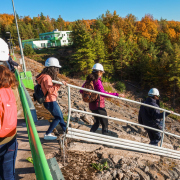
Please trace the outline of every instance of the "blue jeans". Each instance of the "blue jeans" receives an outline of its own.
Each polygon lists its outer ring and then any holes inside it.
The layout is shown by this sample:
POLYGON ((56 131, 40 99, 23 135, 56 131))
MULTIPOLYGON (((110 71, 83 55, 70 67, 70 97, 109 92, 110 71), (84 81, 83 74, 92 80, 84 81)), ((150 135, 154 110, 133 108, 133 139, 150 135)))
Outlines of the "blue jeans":
POLYGON ((7 180, 15 180, 15 163, 17 154, 18 144, 16 138, 7 143, 2 145, 0 145, 0 179, 7 180))
POLYGON ((45 108, 53 115, 55 119, 53 121, 50 125, 50 126, 46 133, 47 134, 51 133, 53 130, 58 124, 59 123, 65 133, 66 129, 66 125, 64 121, 62 112, 57 102, 55 101, 52 102, 45 102, 43 103, 45 108))

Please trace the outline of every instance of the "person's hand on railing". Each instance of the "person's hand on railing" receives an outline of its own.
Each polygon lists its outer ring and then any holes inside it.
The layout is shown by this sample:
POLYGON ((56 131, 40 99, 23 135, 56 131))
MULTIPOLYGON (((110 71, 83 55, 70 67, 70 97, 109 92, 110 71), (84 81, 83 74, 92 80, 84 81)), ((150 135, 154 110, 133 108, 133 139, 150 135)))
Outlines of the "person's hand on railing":
POLYGON ((18 70, 22 69, 21 68, 21 66, 20 65, 13 67, 18 70))
POLYGON ((67 82, 66 81, 62 81, 62 83, 66 86, 67 86, 67 82))
POLYGON ((119 94, 119 97, 125 97, 125 95, 123 94, 119 94))
POLYGON ((174 114, 174 111, 170 111, 171 114, 174 114))

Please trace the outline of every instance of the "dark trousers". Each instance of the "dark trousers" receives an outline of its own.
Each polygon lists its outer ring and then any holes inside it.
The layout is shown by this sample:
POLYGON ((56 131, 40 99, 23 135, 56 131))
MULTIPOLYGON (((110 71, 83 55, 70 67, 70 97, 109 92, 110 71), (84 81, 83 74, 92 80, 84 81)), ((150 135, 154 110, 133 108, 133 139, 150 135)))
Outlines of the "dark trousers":
POLYGON ((7 143, 2 145, 0 145, 0 179, 7 180, 15 180, 15 163, 17 154, 18 144, 16 138, 7 143))
POLYGON ((161 133, 159 132, 147 129, 146 130, 150 139, 150 143, 149 144, 153 145, 158 146, 158 143, 161 139, 161 133))
POLYGON ((58 124, 59 123, 65 133, 66 129, 66 125, 64 121, 62 112, 57 102, 55 101, 52 102, 45 102, 43 103, 45 108, 53 115, 55 119, 53 121, 50 125, 50 126, 46 133, 47 134, 51 133, 53 130, 58 124))
MULTIPOLYGON (((108 132, 108 119, 106 118, 94 116, 94 117, 96 121, 92 127, 90 131, 93 132, 95 132, 98 128, 101 123, 102 127, 102 134, 104 134, 108 132)), ((107 113, 105 109, 103 108, 99 108, 96 110, 92 110, 92 112, 98 114, 102 115, 107 116, 107 113)))

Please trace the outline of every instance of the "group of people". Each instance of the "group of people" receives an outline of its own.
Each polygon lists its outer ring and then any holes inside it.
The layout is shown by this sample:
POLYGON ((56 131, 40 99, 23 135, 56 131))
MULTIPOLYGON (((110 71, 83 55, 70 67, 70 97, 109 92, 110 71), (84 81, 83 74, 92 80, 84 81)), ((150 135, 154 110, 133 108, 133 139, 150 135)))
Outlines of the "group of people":
MULTIPOLYGON (((49 128, 44 135, 44 139, 49 140, 53 140, 57 138, 57 137, 51 134, 53 130, 57 125, 59 123, 63 130, 63 132, 66 132, 66 125, 63 119, 63 115, 59 106, 56 101, 58 92, 60 85, 52 83, 52 79, 58 80, 57 75, 59 71, 60 66, 59 61, 55 58, 52 57, 47 59, 45 63, 45 67, 41 73, 36 77, 37 82, 41 85, 44 94, 48 93, 48 94, 44 103, 44 107, 55 117, 49 128)), ((92 83, 94 90, 102 93, 106 93, 104 95, 100 95, 97 99, 89 103, 89 108, 93 113, 102 115, 107 117, 107 112, 105 108, 105 98, 109 98, 106 94, 115 96, 124 97, 124 94, 113 93, 105 91, 101 81, 102 77, 105 72, 103 67, 100 63, 96 63, 92 68, 92 73, 88 75, 85 82, 82 87, 87 83, 92 83)), ((159 129, 163 129, 163 120, 162 122, 163 114, 159 111, 160 110, 141 105, 138 118, 139 123, 147 126, 159 129)), ((91 126, 90 132, 94 132, 98 129, 100 124, 102 125, 102 134, 108 135, 108 119, 104 117, 94 116, 96 122, 91 126)), ((148 97, 144 103, 157 107, 159 107, 159 97, 160 95, 158 89, 152 87, 148 93, 148 97)), ((145 128, 150 139, 150 143, 149 144, 157 146, 161 138, 160 132, 145 128)), ((83 94, 83 90, 80 90, 80 93, 83 94)), ((66 81, 61 82, 66 85, 66 81)), ((169 113, 165 113, 165 116, 169 115, 169 113)))
MULTIPOLYGON (((154 128, 159 129, 163 129, 163 120, 162 122, 163 114, 157 109, 156 109, 141 105, 138 117, 138 122, 141 124, 154 128)), ((92 81, 93 82, 94 90, 100 92, 111 95, 122 97, 124 97, 124 94, 113 93, 109 93, 104 90, 101 80, 102 76, 104 72, 104 69, 102 65, 98 63, 97 63, 93 66, 91 74, 87 76, 86 82, 82 86, 83 88, 87 81, 88 82, 92 81)), ((102 115, 107 116, 107 113, 105 107, 105 103, 104 98, 108 98, 108 96, 104 95, 100 95, 100 98, 98 98, 94 101, 89 103, 89 109, 94 113, 102 115)), ((95 122, 91 128, 90 132, 95 132, 98 128, 101 123, 102 126, 102 134, 108 135, 108 119, 103 117, 94 116, 95 120, 95 122)), ((159 107, 159 99, 160 95, 158 89, 154 88, 152 88, 148 93, 148 97, 144 103, 150 105, 157 107, 159 107)), ((160 132, 145 128, 148 134, 150 140, 149 144, 153 145, 158 146, 158 142, 161 140, 161 136, 160 132)), ((165 116, 169 115, 169 113, 165 113, 165 116)), ((83 93, 83 90, 80 90, 80 93, 83 93)), ((171 113, 173 113, 172 110, 171 113)))
MULTIPOLYGON (((13 70, 8 64, 12 64, 9 54, 9 50, 7 45, 0 37, 0 91, 0 100, 0 162, 0 179, 9 180, 15 180, 15 162, 17 153, 18 145, 16 137, 17 133, 15 128, 13 132, 3 136, 2 129, 4 120, 8 121, 8 119, 4 119, 3 112, 4 114, 4 110, 2 107, 3 100, 2 96, 5 96, 1 92, 5 93, 9 99, 6 99, 9 101, 16 98, 13 92, 13 88, 18 86, 14 75, 13 70)), ((53 130, 59 123, 64 133, 66 132, 66 124, 64 121, 62 112, 57 102, 58 91, 61 85, 52 83, 52 80, 59 80, 58 78, 59 68, 61 68, 58 58, 50 57, 45 62, 45 67, 42 71, 36 78, 37 83, 40 85, 43 92, 46 96, 45 100, 43 104, 46 109, 54 116, 54 118, 44 136, 44 140, 54 140, 58 137, 52 134, 53 130)), ((103 95, 98 96, 98 98, 91 102, 89 102, 89 109, 94 113, 102 115, 107 116, 107 112, 105 108, 105 98, 109 98, 106 94, 120 97, 124 97, 124 94, 113 93, 105 91, 101 80, 104 73, 104 69, 102 65, 97 62, 92 68, 92 73, 88 75, 86 81, 82 87, 88 82, 92 84, 94 88, 94 90, 105 94, 103 95)), ((140 124, 160 129, 162 128, 162 120, 163 114, 159 110, 148 107, 142 105, 140 108, 139 115, 138 119, 140 124)), ((95 132, 98 128, 101 123, 102 126, 102 134, 107 135, 108 133, 108 119, 104 117, 94 116, 95 122, 92 126, 90 130, 91 132, 95 132)), ((159 108, 159 92, 155 87, 149 91, 148 96, 145 103, 159 108)), ((150 144, 157 145, 161 138, 160 133, 152 130, 146 129, 148 133, 150 140, 150 144)), ((12 112, 17 111, 16 102, 17 101, 13 101, 14 105, 12 105, 12 112)), ((12 116, 17 125, 17 115, 12 116)), ((62 81, 63 85, 67 85, 66 81, 62 81)), ((83 94, 84 90, 80 90, 80 93, 83 94)), ((18 66, 18 63, 13 65, 18 66)), ((168 114, 166 112, 166 117, 168 114)))

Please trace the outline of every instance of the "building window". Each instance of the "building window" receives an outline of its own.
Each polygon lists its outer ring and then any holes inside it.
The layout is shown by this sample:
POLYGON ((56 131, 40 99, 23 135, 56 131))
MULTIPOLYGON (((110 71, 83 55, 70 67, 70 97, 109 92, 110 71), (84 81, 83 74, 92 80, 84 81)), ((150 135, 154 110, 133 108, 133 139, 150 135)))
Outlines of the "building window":
POLYGON ((44 48, 45 47, 45 43, 41 43, 41 47, 44 48))
POLYGON ((51 43, 49 43, 48 42, 47 47, 51 47, 51 43))
POLYGON ((63 42, 66 42, 66 40, 63 40, 63 42))

